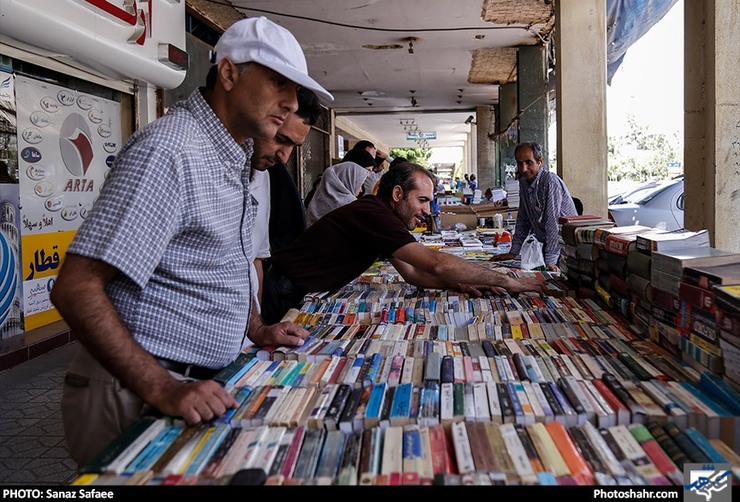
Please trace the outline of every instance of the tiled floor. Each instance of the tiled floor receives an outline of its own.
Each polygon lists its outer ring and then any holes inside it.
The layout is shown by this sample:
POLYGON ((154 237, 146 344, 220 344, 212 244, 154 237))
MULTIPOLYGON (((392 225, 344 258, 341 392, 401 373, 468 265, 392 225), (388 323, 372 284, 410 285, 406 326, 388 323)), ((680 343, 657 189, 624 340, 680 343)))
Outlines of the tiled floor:
POLYGON ((60 407, 63 378, 68 364, 76 350, 77 342, 72 342, 6 370, 0 372, 0 485, 67 485, 76 478, 76 464, 70 459, 64 438, 60 407))

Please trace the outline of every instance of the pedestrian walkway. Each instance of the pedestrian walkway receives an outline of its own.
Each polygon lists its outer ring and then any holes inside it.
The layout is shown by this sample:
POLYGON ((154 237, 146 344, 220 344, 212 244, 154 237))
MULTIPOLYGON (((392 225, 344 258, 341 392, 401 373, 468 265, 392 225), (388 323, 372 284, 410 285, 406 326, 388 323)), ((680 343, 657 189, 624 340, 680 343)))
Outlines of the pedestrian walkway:
POLYGON ((77 348, 77 342, 72 342, 0 373, 0 486, 19 485, 67 485, 76 478, 76 465, 69 456, 64 437, 60 407, 63 380, 66 369, 77 348))

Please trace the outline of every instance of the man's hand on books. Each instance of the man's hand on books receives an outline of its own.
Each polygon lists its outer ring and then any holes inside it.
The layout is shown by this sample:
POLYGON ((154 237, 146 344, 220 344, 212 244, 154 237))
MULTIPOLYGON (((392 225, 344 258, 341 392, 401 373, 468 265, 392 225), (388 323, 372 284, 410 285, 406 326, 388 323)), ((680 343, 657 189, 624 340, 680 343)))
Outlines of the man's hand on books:
POLYGON ((560 271, 559 266, 558 268, 557 264, 548 264, 546 268, 550 271, 559 273, 560 271))
POLYGON ((282 321, 272 325, 263 325, 258 328, 255 333, 250 333, 249 338, 255 345, 262 346, 268 345, 281 346, 301 346, 309 335, 308 331, 292 322, 286 321, 282 321))
POLYGON ((234 397, 225 390, 220 384, 213 380, 193 381, 181 381, 172 379, 171 385, 167 385, 159 395, 158 399, 150 404, 165 415, 175 417, 181 417, 190 425, 209 421, 224 414, 227 409, 236 408, 238 404, 234 397))
POLYGON ((483 296, 485 292, 491 292, 495 294, 502 294, 506 293, 505 288, 496 286, 482 285, 475 285, 458 283, 454 289, 459 292, 466 294, 473 298, 479 298, 483 296))
POLYGON ((546 289, 546 283, 545 279, 536 277, 530 278, 512 278, 507 283, 506 290, 510 293, 519 293, 532 291, 540 294, 544 294, 546 289))

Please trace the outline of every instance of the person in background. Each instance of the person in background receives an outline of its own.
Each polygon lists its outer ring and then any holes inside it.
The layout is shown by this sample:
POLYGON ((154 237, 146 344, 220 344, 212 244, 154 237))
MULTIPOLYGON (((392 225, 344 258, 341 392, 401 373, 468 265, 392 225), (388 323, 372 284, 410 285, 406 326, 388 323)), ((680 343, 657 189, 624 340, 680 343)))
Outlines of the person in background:
POLYGON ((148 408, 192 425, 208 421, 237 406, 235 398, 212 378, 239 355, 246 336, 258 345, 302 345, 309 332, 289 322, 268 326, 255 311, 249 269, 253 213, 249 183, 249 161, 252 154, 252 139, 271 140, 297 106, 297 89, 305 86, 330 101, 334 98, 309 76, 300 45, 290 32, 262 16, 240 20, 225 31, 216 45, 205 88, 195 89, 189 98, 172 106, 165 115, 135 132, 118 153, 91 214, 80 224, 49 297, 81 344, 65 376, 61 414, 70 455, 81 466, 86 464, 148 408))
POLYGON ((455 177, 455 183, 454 188, 455 186, 455 191, 460 192, 462 192, 463 188, 463 184, 462 180, 458 177, 455 177))
POLYGON ((469 178, 468 185, 470 189, 474 192, 478 187, 478 183, 475 174, 471 174, 469 178))
POLYGON ((397 157, 392 159, 389 164, 389 170, 392 169, 398 165, 402 163, 405 163, 409 161, 404 157, 397 157))
POLYGON ((559 236, 558 217, 576 215, 576 209, 569 191, 563 180, 556 174, 548 171, 544 164, 544 156, 542 146, 535 142, 522 142, 515 147, 515 155, 519 176, 519 185, 520 201, 512 243, 511 252, 494 256, 491 260, 507 260, 517 256, 526 237, 531 233, 543 244, 543 256, 548 269, 552 271, 559 271, 558 263, 561 247, 559 236))
MULTIPOLYGON (((389 163, 389 170, 404 162, 408 162, 407 158, 401 157, 396 157, 389 163)), ((371 195, 376 195, 379 187, 380 182, 380 178, 378 178, 373 187, 372 192, 364 192, 366 183, 363 186, 363 192, 367 194, 368 193, 373 194, 371 195)), ((381 175, 382 178, 382 172, 381 175)), ((377 156, 376 159, 377 161, 377 156)))
POLYGON ((320 103, 315 93, 308 88, 302 87, 297 90, 298 110, 287 117, 274 138, 268 140, 254 139, 254 151, 250 163, 251 169, 250 188, 255 208, 255 220, 252 231, 252 284, 257 285, 254 291, 258 309, 261 302, 263 267, 263 262, 269 258, 272 246, 269 233, 272 214, 276 213, 289 215, 296 211, 284 205, 296 199, 291 199, 291 186, 298 200, 297 205, 300 211, 300 216, 296 213, 292 221, 285 221, 285 231, 292 232, 295 225, 302 225, 301 231, 305 229, 305 218, 299 196, 292 181, 288 175, 289 183, 284 180, 279 190, 273 190, 269 172, 280 167, 285 170, 283 162, 287 162, 295 147, 301 145, 307 136, 311 126, 315 124, 321 112, 320 103), (273 200, 271 196, 272 192, 285 195, 279 195, 273 200))
POLYGON ((371 154, 374 158, 377 165, 382 167, 383 162, 386 161, 390 163, 394 159, 388 153, 378 150, 373 143, 367 140, 361 140, 354 144, 351 150, 364 150, 371 154))
POLYGON ((364 272, 378 259, 388 259, 407 282, 418 287, 440 289, 453 288, 478 296, 484 291, 517 293, 527 291, 544 292, 544 280, 539 278, 518 278, 497 272, 444 252, 430 249, 417 241, 410 231, 428 220, 434 193, 433 175, 421 166, 410 163, 402 163, 385 173, 381 179, 378 194, 362 197, 329 213, 307 228, 291 246, 273 254, 270 267, 265 273, 263 313, 266 319, 281 319, 290 308, 297 307, 308 292, 333 291, 344 286, 364 272))
POLYGON ((321 181, 323 174, 319 174, 312 182, 312 187, 306 195, 303 201, 303 206, 307 209, 321 181))
POLYGON ((582 201, 579 198, 573 197, 573 200, 574 206, 578 215, 582 215, 584 209, 582 201))
MULTIPOLYGON (((362 191, 362 186, 369 173, 366 168, 354 162, 342 162, 327 168, 324 172, 320 183, 307 209, 307 223, 309 227, 326 214, 357 199, 362 191)), ((367 152, 357 152, 367 156, 369 160, 374 161, 367 152)))
MULTIPOLYGON (((360 148, 353 148, 345 154, 340 163, 355 163, 368 170, 368 175, 365 181, 370 177, 376 175, 375 171, 377 168, 377 161, 378 157, 373 155, 370 151, 360 148)), ((363 182, 362 190, 360 195, 364 195, 371 192, 366 191, 366 183, 363 182)), ((370 190, 372 190, 373 186, 370 186, 370 190)))
POLYGON ((0 183, 17 183, 17 180, 12 177, 9 173, 9 169, 7 163, 4 161, 0 161, 0 183))
POLYGON ((373 143, 367 140, 360 140, 349 150, 342 159, 342 162, 351 161, 356 162, 358 152, 366 152, 370 154, 374 160, 373 166, 368 166, 370 172, 363 185, 362 195, 372 193, 377 182, 383 174, 384 168, 384 164, 386 161, 390 162, 394 159, 386 153, 378 150, 373 143))
POLYGON ((305 208, 299 191, 284 162, 278 162, 268 170, 270 181, 270 199, 269 236, 271 251, 281 249, 292 243, 295 238, 306 229, 306 223, 305 208))
POLYGON ((378 183, 384 172, 384 168, 385 160, 381 158, 376 156, 375 158, 376 166, 372 167, 363 185, 362 194, 372 194, 375 188, 378 183))

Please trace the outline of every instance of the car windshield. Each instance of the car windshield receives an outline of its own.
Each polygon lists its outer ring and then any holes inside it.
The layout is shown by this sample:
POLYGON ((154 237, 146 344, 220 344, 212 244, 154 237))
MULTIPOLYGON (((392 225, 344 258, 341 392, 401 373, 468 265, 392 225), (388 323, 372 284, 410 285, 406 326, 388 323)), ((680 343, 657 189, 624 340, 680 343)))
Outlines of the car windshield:
POLYGON ((654 186, 648 187, 643 190, 637 191, 629 195, 625 202, 637 204, 646 204, 656 196, 668 188, 674 185, 678 181, 672 180, 671 181, 654 186))
POLYGON ((634 203, 642 198, 647 194, 652 192, 658 185, 654 182, 649 182, 643 186, 637 188, 621 196, 621 200, 619 200, 619 203, 634 203))

